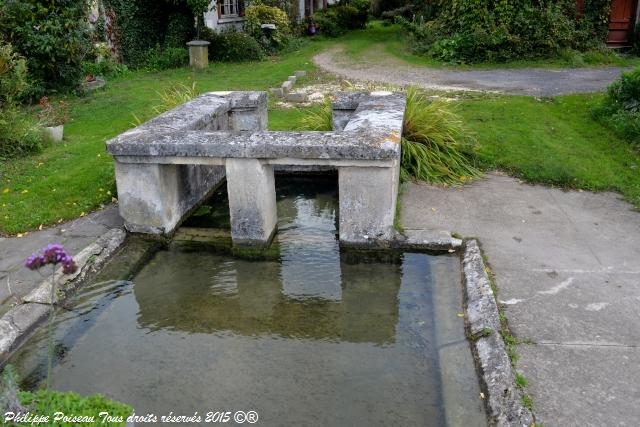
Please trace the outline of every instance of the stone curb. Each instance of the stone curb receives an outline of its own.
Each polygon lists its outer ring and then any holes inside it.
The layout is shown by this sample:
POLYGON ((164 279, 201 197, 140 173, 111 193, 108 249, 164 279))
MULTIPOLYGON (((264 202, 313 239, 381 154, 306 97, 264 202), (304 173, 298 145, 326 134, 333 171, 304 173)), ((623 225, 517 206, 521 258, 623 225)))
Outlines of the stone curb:
MULTIPOLYGON (((49 280, 45 280, 24 298, 22 303, 9 310, 0 320, 0 365, 5 364, 11 354, 18 349, 47 317, 49 313, 51 284, 49 280)), ((62 302, 84 283, 90 275, 98 271, 125 240, 127 234, 123 229, 117 228, 108 231, 98 238, 91 244, 74 256, 78 269, 73 275, 63 276, 59 267, 54 276, 58 289, 54 298, 56 303, 62 302)))
POLYGON ((463 278, 466 295, 464 307, 467 324, 468 332, 472 342, 472 348, 479 372, 483 390, 487 396, 485 401, 491 425, 498 426, 517 426, 528 427, 534 424, 533 413, 522 404, 522 394, 515 384, 515 376, 500 331, 501 327, 498 307, 494 296, 477 241, 470 240, 465 242, 463 258, 463 278))
POLYGON ((462 240, 453 237, 449 231, 435 230, 405 229, 402 234, 396 236, 392 245, 394 248, 403 249, 427 250, 438 251, 456 251, 462 247, 462 240))

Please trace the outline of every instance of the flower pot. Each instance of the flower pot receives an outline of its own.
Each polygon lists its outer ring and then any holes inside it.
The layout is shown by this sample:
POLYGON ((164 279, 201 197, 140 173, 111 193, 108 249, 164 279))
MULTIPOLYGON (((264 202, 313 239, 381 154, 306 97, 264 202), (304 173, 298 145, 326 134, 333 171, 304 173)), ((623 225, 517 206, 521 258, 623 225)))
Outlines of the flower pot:
POLYGON ((64 125, 57 125, 59 126, 43 127, 44 134, 52 141, 55 142, 61 142, 63 139, 63 131, 64 125))

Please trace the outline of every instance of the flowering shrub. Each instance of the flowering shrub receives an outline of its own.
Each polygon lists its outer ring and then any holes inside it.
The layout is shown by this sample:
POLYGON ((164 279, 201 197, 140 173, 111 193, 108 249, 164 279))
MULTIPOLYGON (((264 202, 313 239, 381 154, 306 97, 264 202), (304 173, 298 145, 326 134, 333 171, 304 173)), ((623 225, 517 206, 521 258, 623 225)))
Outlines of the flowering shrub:
POLYGON ((69 119, 68 106, 64 101, 60 101, 56 104, 49 101, 48 97, 45 96, 40 99, 39 103, 40 111, 38 115, 42 126, 56 126, 64 124, 69 119))
POLYGON ((270 36, 270 41, 275 49, 282 49, 287 43, 291 34, 289 23, 289 19, 286 13, 277 7, 273 7, 258 3, 246 8, 245 19, 245 31, 257 41, 262 43, 264 35, 261 24, 274 24, 276 28, 270 36))

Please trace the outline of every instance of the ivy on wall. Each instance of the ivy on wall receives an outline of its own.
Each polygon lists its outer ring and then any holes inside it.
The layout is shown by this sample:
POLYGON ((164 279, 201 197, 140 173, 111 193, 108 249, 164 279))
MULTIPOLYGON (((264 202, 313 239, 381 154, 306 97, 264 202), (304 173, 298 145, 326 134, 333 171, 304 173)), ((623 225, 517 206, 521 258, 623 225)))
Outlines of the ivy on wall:
POLYGON ((585 0, 583 22, 592 30, 593 34, 598 40, 605 41, 607 37, 609 20, 611 10, 612 0, 585 0))
POLYGON ((184 43, 192 37, 195 31, 193 24, 193 13, 185 1, 164 0, 102 0, 104 7, 107 24, 107 36, 111 44, 123 62, 133 67, 143 66, 150 50, 157 46, 178 47, 185 47, 184 43))

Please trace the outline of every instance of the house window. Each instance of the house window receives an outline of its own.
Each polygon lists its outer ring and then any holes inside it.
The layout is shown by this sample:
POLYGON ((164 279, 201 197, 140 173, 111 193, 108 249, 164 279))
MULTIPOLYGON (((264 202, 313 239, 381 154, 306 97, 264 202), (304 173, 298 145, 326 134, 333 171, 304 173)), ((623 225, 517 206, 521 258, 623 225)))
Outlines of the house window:
POLYGON ((218 0, 217 6, 218 14, 220 18, 228 18, 233 17, 244 16, 244 0, 218 0))

